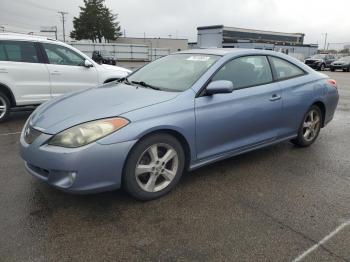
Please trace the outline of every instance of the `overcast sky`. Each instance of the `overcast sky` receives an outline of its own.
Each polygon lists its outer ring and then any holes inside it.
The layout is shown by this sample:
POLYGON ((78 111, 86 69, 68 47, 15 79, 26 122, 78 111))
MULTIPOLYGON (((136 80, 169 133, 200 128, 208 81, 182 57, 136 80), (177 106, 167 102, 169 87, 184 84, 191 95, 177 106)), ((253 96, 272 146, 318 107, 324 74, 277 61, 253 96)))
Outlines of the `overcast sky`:
MULTIPOLYGON (((228 26, 287 32, 300 32, 306 34, 305 43, 319 43, 322 48, 326 31, 330 43, 337 43, 350 42, 350 0, 335 0, 331 1, 319 0, 198 0, 106 0, 106 5, 114 12, 119 14, 119 20, 123 31, 125 30, 127 36, 143 37, 144 33, 149 37, 173 37, 186 38, 190 41, 196 41, 198 26, 221 24, 228 26)), ((82 0, 0 0, 1 5, 0 12, 0 25, 4 26, 5 30, 23 32, 38 32, 41 26, 58 25, 60 38, 62 38, 62 26, 58 10, 70 12, 67 16, 67 36, 72 29, 72 19, 79 14, 79 7, 83 4, 82 0)))

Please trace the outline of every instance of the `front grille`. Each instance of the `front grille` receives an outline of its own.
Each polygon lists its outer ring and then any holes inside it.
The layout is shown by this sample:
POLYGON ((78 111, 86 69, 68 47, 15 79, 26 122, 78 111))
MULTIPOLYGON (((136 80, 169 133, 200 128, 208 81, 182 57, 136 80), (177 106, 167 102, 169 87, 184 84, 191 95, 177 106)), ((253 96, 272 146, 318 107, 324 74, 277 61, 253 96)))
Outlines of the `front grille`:
POLYGON ((307 60, 306 59, 305 64, 314 64, 316 62, 312 60, 307 60))
POLYGON ((41 134, 41 132, 35 129, 28 124, 26 128, 25 127, 24 135, 24 139, 27 144, 32 144, 41 134))

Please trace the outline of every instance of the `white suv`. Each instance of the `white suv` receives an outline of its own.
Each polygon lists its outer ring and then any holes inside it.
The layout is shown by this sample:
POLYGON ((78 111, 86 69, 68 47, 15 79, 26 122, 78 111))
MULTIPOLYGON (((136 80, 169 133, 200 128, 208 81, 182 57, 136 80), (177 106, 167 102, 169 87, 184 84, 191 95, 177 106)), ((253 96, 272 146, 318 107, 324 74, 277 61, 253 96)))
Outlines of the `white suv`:
POLYGON ((8 116, 11 108, 32 105, 38 105, 54 97, 70 92, 89 88, 122 78, 128 75, 131 71, 127 69, 119 67, 107 65, 100 65, 96 63, 90 58, 78 50, 64 43, 48 38, 16 34, 0 34, 0 122, 4 121, 8 116))

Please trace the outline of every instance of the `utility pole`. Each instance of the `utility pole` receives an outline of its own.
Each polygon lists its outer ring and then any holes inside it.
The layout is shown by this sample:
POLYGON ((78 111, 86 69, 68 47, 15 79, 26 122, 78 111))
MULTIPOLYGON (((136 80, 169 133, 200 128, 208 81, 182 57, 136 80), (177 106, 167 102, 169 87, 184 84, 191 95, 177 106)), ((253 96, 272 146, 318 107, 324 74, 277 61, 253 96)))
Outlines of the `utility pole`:
POLYGON ((326 50, 326 46, 328 34, 329 33, 325 33, 325 37, 324 48, 324 52, 326 50))
POLYGON ((65 42, 65 15, 69 13, 67 12, 60 11, 57 13, 61 14, 62 18, 63 33, 63 42, 65 42))

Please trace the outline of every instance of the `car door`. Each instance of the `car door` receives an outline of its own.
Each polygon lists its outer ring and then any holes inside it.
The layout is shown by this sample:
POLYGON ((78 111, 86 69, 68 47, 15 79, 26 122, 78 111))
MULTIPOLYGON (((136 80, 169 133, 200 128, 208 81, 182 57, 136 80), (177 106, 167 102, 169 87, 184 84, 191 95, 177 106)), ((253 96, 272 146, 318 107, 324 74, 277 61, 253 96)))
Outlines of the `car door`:
POLYGON ((312 101, 314 94, 314 85, 313 81, 305 80, 308 76, 307 72, 288 61, 277 57, 270 56, 269 58, 274 72, 275 72, 275 79, 281 88, 283 99, 283 118, 281 122, 281 126, 280 135, 283 137, 291 136, 296 134, 303 117, 305 113, 310 105, 308 101, 312 101))
POLYGON ((50 84, 48 71, 42 59, 41 54, 38 48, 37 43, 28 41, 18 41, 2 40, 0 43, 1 54, 0 63, 0 83, 8 86, 12 91, 16 100, 17 105, 39 104, 49 99, 50 99, 50 84))
POLYGON ((51 89, 51 93, 52 97, 60 96, 67 93, 90 88, 98 85, 98 77, 96 68, 94 66, 90 67, 84 67, 85 59, 81 55, 70 49, 64 46, 59 45, 55 44, 43 43, 42 45, 48 60, 47 68, 48 68, 50 75, 51 89))
POLYGON ((205 95, 201 95, 195 99, 196 131, 196 139, 197 155, 198 159, 203 159, 211 156, 225 153, 234 150, 243 150, 250 147, 267 142, 272 141, 278 136, 282 114, 281 115, 282 103, 281 91, 278 84, 274 83, 270 66, 266 56, 247 56, 234 59, 225 64, 212 78, 211 81, 222 80, 227 80, 232 82, 235 89, 232 93, 225 94, 205 95))

